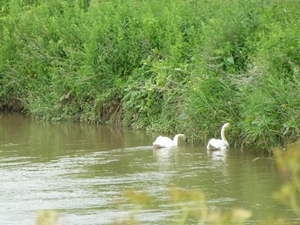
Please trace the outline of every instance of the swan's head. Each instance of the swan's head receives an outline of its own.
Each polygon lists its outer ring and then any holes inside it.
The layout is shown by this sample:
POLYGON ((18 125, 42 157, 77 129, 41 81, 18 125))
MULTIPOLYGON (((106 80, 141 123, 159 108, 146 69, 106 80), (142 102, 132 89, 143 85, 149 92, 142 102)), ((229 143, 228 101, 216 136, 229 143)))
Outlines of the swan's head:
POLYGON ((184 140, 187 145, 188 143, 188 139, 184 133, 181 137, 183 141, 184 140))
POLYGON ((183 134, 182 138, 187 144, 188 142, 188 137, 187 139, 186 135, 183 134))
POLYGON ((188 143, 188 139, 185 134, 179 134, 179 138, 180 137, 184 140, 185 140, 186 143, 188 143))
POLYGON ((225 123, 223 126, 224 128, 228 128, 230 125, 230 123, 225 123))

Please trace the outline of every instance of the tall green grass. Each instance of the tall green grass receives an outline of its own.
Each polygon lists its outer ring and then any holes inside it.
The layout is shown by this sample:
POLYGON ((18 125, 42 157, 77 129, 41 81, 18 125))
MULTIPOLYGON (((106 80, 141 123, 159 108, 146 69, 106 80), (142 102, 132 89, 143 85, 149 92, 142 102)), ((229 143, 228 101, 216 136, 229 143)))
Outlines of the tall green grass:
POLYGON ((102 124, 117 123, 137 129, 145 129, 171 133, 184 132, 196 141, 206 142, 209 137, 219 135, 220 126, 227 121, 233 124, 229 136, 232 145, 248 147, 252 146, 269 151, 272 147, 296 140, 299 136, 299 105, 297 101, 299 85, 299 39, 298 35, 300 14, 298 10, 300 2, 294 1, 271 1, 251 0, 246 2, 233 0, 221 1, 185 1, 181 0, 167 1, 150 0, 146 1, 130 0, 126 1, 54 0, 28 0, 24 1, 7 0, 0 2, 0 83, 2 88, 0 92, 0 105, 2 109, 22 111, 42 119, 56 121, 83 121, 102 124))

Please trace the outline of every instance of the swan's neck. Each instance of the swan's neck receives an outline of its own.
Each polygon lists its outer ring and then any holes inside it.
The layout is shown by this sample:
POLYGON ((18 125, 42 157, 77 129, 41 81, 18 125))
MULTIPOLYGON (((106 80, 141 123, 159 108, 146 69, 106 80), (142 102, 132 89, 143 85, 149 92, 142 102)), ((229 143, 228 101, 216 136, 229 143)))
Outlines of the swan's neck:
POLYGON ((175 136, 173 140, 173 143, 176 145, 178 145, 178 140, 180 137, 184 137, 184 135, 182 134, 179 134, 175 135, 175 136))
POLYGON ((223 126, 221 130, 221 137, 222 141, 224 141, 228 146, 228 142, 225 136, 225 132, 226 128, 223 126))

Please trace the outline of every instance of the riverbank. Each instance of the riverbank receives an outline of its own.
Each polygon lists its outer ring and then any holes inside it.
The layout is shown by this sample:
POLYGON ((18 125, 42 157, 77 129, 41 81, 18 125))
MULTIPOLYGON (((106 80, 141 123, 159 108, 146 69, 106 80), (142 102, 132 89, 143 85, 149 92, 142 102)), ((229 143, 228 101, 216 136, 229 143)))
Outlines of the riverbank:
POLYGON ((263 151, 271 151, 272 147, 284 145, 299 138, 300 119, 299 86, 299 55, 298 32, 300 28, 298 2, 284 1, 266 1, 252 0, 247 2, 230 0, 209 2, 176 0, 163 2, 155 0, 144 2, 130 0, 125 2, 108 0, 99 2, 84 0, 74 2, 69 0, 33 1, 18 2, 13 0, 1 1, 0 50, 0 82, 2 89, 0 96, 0 105, 2 109, 21 111, 43 120, 62 121, 78 121, 101 124, 118 124, 136 129, 156 130, 166 133, 186 133, 193 141, 206 142, 211 136, 218 136, 223 123, 229 122, 233 125, 227 135, 232 145, 243 147, 255 146, 263 151))

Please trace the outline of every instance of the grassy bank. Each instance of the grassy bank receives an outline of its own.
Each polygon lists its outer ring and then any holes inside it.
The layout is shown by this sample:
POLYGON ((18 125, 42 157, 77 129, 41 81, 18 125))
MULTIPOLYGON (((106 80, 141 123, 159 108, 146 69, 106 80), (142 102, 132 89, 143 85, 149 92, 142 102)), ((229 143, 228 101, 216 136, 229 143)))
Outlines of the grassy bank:
POLYGON ((21 111, 42 119, 56 121, 83 121, 101 124, 116 123, 138 129, 154 130, 169 133, 183 132, 196 141, 205 142, 210 136, 218 136, 221 125, 227 121, 233 124, 228 136, 232 145, 249 147, 254 146, 258 149, 266 150, 299 139, 300 103, 297 99, 299 95, 300 74, 299 35, 300 2, 272 0, 268 1, 255 0, 245 1, 234 0, 222 1, 185 1, 181 0, 165 1, 150 0, 146 1, 130 0, 126 1, 60 0, 23 0, 3 0, 0 4, 0 82, 2 89, 0 93, 0 104, 2 109, 21 111))

